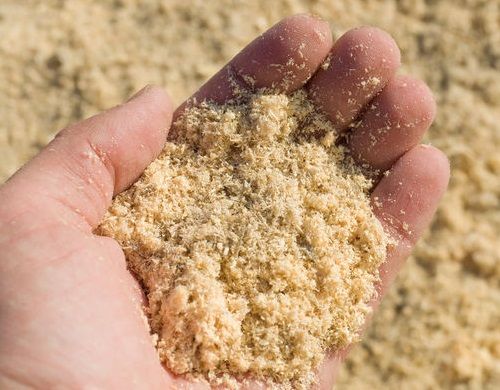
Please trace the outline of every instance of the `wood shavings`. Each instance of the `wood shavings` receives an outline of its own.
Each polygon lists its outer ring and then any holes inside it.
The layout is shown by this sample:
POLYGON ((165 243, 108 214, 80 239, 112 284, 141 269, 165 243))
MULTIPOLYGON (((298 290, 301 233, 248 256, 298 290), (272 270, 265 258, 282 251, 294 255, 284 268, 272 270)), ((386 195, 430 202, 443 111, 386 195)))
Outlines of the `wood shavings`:
POLYGON ((358 340, 358 332, 370 310, 369 303, 375 292, 379 266, 385 260, 387 240, 380 223, 372 212, 369 199, 370 181, 335 142, 335 133, 331 123, 315 110, 302 90, 290 96, 263 93, 247 96, 238 104, 219 106, 204 104, 187 112, 175 123, 176 143, 168 143, 159 159, 152 163, 138 182, 116 199, 100 228, 100 233, 116 238, 125 250, 129 265, 145 288, 149 302, 148 313, 152 329, 159 337, 158 350, 167 367, 175 373, 205 378, 214 384, 223 375, 271 380, 286 387, 306 390, 314 380, 314 372, 328 350, 341 348, 358 340))

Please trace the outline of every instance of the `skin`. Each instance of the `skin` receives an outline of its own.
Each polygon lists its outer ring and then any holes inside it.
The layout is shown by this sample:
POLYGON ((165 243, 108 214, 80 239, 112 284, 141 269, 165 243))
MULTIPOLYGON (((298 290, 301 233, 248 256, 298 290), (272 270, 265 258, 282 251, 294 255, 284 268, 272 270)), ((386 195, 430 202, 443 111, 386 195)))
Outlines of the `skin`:
MULTIPOLYGON (((377 305, 418 239, 429 224, 449 180, 449 164, 443 153, 432 147, 418 144, 435 116, 435 104, 429 89, 421 80, 394 75, 401 62, 399 51, 391 36, 371 26, 351 30, 334 43, 327 23, 308 15, 297 15, 283 20, 251 43, 174 113, 169 97, 160 87, 149 86, 125 103, 65 129, 44 149, 0 188, 0 388, 119 388, 164 389, 178 386, 182 388, 205 388, 202 384, 192 384, 165 371, 159 362, 141 312, 142 297, 135 281, 127 270, 123 252, 114 240, 93 235, 94 230, 115 195, 130 186, 162 149, 173 117, 187 106, 208 99, 221 103, 234 96, 234 87, 251 88, 271 87, 278 91, 289 92, 304 86, 313 100, 347 136, 351 153, 358 162, 381 170, 390 169, 388 175, 381 175, 372 195, 374 210, 386 230, 397 240, 381 269, 381 282, 373 306, 377 305), (319 67, 328 56, 329 66, 319 67), (357 125, 348 127, 354 119, 357 125)), ((330 389, 347 350, 327 356, 319 371, 318 389, 330 389)), ((247 387, 263 387, 254 383, 247 387)))

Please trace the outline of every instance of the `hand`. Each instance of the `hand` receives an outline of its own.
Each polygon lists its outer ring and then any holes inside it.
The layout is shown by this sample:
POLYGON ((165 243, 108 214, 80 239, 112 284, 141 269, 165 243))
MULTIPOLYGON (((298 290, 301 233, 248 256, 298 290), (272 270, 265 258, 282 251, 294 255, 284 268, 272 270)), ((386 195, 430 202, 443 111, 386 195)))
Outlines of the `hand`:
MULTIPOLYGON (((187 382, 166 372, 159 363, 141 309, 141 292, 126 268, 123 252, 115 241, 92 233, 116 194, 127 188, 159 153, 165 141, 173 114, 170 98, 158 87, 147 87, 126 103, 65 129, 37 156, 0 188, 0 387, 79 388, 170 388, 187 382)), ((397 238, 397 245, 391 249, 381 271, 380 297, 384 293, 417 240, 429 223, 448 182, 449 170, 447 159, 438 149, 418 144, 435 115, 435 103, 424 82, 408 77, 394 76, 401 61, 399 51, 391 37, 378 29, 366 27, 349 31, 334 44, 327 24, 310 16, 298 15, 283 20, 249 45, 197 92, 188 105, 207 99, 222 103, 232 96, 235 82, 246 88, 272 87, 286 93, 305 86, 311 97, 342 132, 355 118, 361 119, 349 138, 350 151, 358 162, 382 170, 390 169, 390 175, 382 176, 372 195, 375 212, 388 232, 397 238), (329 66, 319 67, 328 55, 329 66), (246 85, 250 77, 254 85, 246 85)), ((319 388, 330 389, 346 351, 328 356, 320 370, 319 388)))

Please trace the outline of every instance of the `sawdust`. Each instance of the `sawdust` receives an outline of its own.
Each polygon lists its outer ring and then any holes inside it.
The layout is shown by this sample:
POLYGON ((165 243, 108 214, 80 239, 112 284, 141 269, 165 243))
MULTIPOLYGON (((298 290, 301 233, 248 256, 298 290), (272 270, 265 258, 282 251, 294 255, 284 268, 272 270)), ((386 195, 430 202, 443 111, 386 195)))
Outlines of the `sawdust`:
POLYGON ((0 145, 0 176, 4 179, 35 153, 61 128, 70 123, 120 102, 147 83, 156 83, 166 87, 179 104, 251 39, 282 17, 299 12, 313 12, 330 21, 336 37, 349 28, 363 24, 377 25, 393 35, 401 48, 405 72, 422 78, 431 86, 438 103, 437 119, 426 138, 450 156, 452 179, 432 228, 421 243, 377 313, 364 341, 352 351, 338 379, 338 389, 398 389, 447 388, 495 389, 500 387, 500 250, 497 243, 500 232, 500 166, 498 154, 500 147, 500 15, 499 2, 490 0, 358 0, 342 1, 320 0, 185 1, 87 0, 2 0, 0 4, 0 145))
POLYGON ((380 223, 371 211, 369 195, 371 184, 341 147, 335 144, 335 130, 324 116, 316 112, 302 90, 290 96, 261 93, 245 97, 242 103, 220 106, 203 105, 189 110, 175 123, 176 142, 168 142, 160 158, 151 164, 138 182, 117 197, 98 231, 116 239, 125 249, 129 265, 147 292, 152 331, 159 335, 159 352, 167 367, 177 374, 203 375, 211 381, 225 374, 261 379, 270 378, 291 388, 309 388, 314 378, 313 373, 328 350, 342 348, 354 342, 370 308, 369 302, 374 295, 379 266, 385 260, 387 241, 380 223))

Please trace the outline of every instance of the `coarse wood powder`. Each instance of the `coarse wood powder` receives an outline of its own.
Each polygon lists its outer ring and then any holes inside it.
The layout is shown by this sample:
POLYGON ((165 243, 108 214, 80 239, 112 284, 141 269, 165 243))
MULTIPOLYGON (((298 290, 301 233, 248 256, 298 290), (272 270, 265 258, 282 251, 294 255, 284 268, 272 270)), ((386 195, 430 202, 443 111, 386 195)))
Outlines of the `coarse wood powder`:
POLYGON ((147 313, 152 332, 158 336, 158 348, 161 359, 172 372, 206 379, 214 383, 222 377, 266 379, 285 387, 308 388, 314 380, 314 372, 327 351, 341 348, 357 340, 358 332, 370 310, 369 301, 374 297, 379 265, 385 260, 388 240, 370 205, 369 194, 371 182, 338 144, 335 130, 327 119, 315 109, 302 90, 289 96, 264 92, 244 95, 237 101, 221 106, 205 103, 187 110, 174 124, 175 141, 168 142, 159 158, 149 166, 139 181, 116 198, 98 231, 117 240, 125 251, 129 267, 143 286, 148 299, 147 313))

